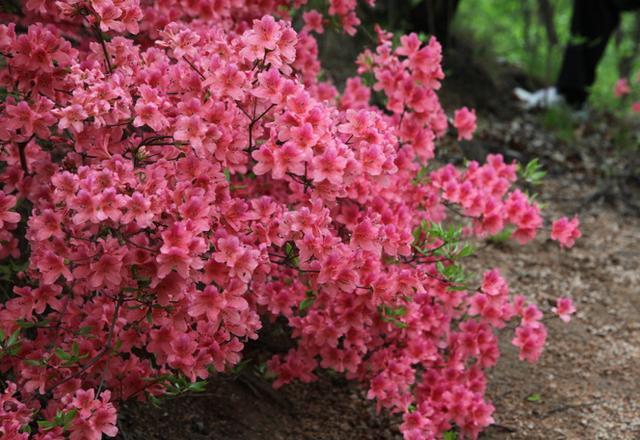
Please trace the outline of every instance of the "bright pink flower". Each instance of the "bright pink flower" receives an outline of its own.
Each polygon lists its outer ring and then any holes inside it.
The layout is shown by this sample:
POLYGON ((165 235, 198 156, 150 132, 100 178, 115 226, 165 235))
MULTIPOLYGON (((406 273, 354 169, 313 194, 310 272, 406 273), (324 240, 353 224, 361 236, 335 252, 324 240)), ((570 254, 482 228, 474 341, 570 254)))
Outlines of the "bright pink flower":
POLYGON ((37 259, 36 265, 42 274, 44 284, 53 284, 61 275, 68 281, 74 280, 70 271, 65 264, 63 258, 54 254, 53 252, 47 251, 43 256, 37 259))
POLYGON ((280 93, 283 82, 282 76, 278 69, 272 67, 268 70, 259 74, 258 76, 259 82, 259 86, 253 90, 254 96, 268 100, 274 103, 280 102, 280 93))
POLYGON ((101 392, 100 399, 95 399, 94 389, 84 390, 80 389, 76 391, 75 396, 68 405, 68 409, 79 411, 73 420, 71 434, 70 438, 75 440, 86 439, 97 440, 101 439, 103 434, 109 437, 113 437, 117 434, 118 430, 116 426, 116 410, 112 403, 109 402, 111 393, 108 391, 101 392))
POLYGON ((149 226, 154 215, 150 210, 151 202, 147 199, 139 192, 135 191, 130 197, 124 206, 127 209, 120 219, 122 223, 126 224, 134 221, 141 227, 145 227, 149 226))
POLYGON ((21 130, 21 134, 26 137, 31 136, 34 132, 35 119, 37 119, 37 115, 30 107, 26 101, 22 101, 15 105, 7 105, 7 114, 12 116, 5 120, 6 128, 10 130, 21 130))
POLYGON ((508 292, 508 286, 505 279, 500 275, 499 269, 494 269, 484 273, 482 285, 482 291, 486 293, 490 296, 495 296, 506 295, 508 292))
POLYGON ((536 305, 531 304, 524 309, 521 314, 522 318, 522 324, 534 324, 541 320, 543 316, 543 314, 536 305))
POLYGON ((122 262, 115 256, 113 255, 103 254, 97 262, 91 263, 91 274, 89 280, 89 285, 93 288, 97 288, 102 286, 115 287, 119 286, 122 280, 121 273, 122 262))
POLYGON ((157 104, 153 102, 146 102, 139 100, 136 104, 135 108, 136 116, 133 122, 133 126, 140 127, 146 124, 154 130, 159 131, 166 127, 168 125, 168 121, 160 111, 157 104))
POLYGON ((219 323, 220 312, 225 308, 226 304, 225 297, 213 286, 207 286, 195 299, 189 309, 189 315, 197 318, 204 315, 212 323, 219 323))
POLYGON ((180 116, 176 124, 176 130, 174 133, 174 137, 176 140, 189 142, 193 148, 198 148, 202 147, 202 143, 205 132, 204 126, 200 117, 196 115, 191 116, 180 116))
POLYGON ((216 261, 220 263, 225 263, 232 268, 236 262, 243 252, 243 250, 237 237, 232 236, 227 238, 222 238, 218 240, 217 252, 214 253, 213 256, 216 261))
POLYGON ((96 210, 96 218, 101 221, 108 219, 110 219, 116 222, 120 220, 122 213, 120 208, 124 206, 125 198, 121 195, 113 188, 107 188, 97 197, 96 210))
POLYGON ((250 60, 258 59, 262 57, 266 50, 271 51, 275 50, 279 40, 282 35, 282 31, 280 26, 272 16, 265 16, 261 19, 257 19, 253 21, 253 28, 246 32, 242 37, 243 40, 247 46, 239 53, 250 60))
POLYGON ((97 198, 82 188, 75 197, 70 201, 69 205, 75 212, 72 218, 74 224, 78 225, 88 221, 94 223, 98 223, 99 221, 97 213, 97 198))
POLYGON ((207 86, 211 85, 216 95, 224 96, 228 96, 236 100, 241 100, 244 95, 244 88, 246 77, 238 68, 235 64, 228 64, 221 68, 218 68, 212 77, 204 82, 203 86, 207 86))
POLYGON ((334 184, 340 184, 342 181, 343 173, 346 166, 346 159, 338 154, 338 153, 334 147, 329 147, 320 155, 313 158, 313 169, 312 174, 314 182, 321 182, 326 180, 334 184))
POLYGON ((62 290, 62 287, 58 285, 43 285, 32 291, 33 304, 35 312, 40 314, 44 312, 47 305, 51 306, 55 310, 61 310, 62 306, 62 302, 58 298, 62 290))
POLYGON ((275 167, 275 163, 274 152, 267 144, 263 145, 257 150, 252 153, 252 157, 258 162, 254 168, 254 173, 257 175, 263 175, 271 171, 275 167))
POLYGON ((89 116, 83 108, 83 107, 78 104, 73 104, 59 111, 61 117, 59 121, 58 126, 61 130, 71 128, 78 133, 82 132, 84 128, 84 120, 89 116))
POLYGON ((556 302, 556 306, 551 309, 553 313, 555 313, 559 316, 562 321, 567 322, 571 321, 571 315, 575 313, 576 310, 571 299, 569 298, 559 298, 556 302))
POLYGON ((17 224, 20 220, 20 214, 16 212, 9 210, 16 206, 16 197, 14 196, 5 194, 4 192, 0 190, 0 229, 6 227, 5 225, 17 224))
POLYGON ((274 153, 274 162, 272 174, 274 179, 283 179, 288 172, 299 176, 304 175, 304 164, 303 162, 304 158, 300 149, 289 142, 287 142, 281 147, 276 149, 274 153))
POLYGON ((59 238, 63 238, 64 234, 61 228, 62 214, 49 209, 44 209, 40 215, 32 216, 29 221, 29 226, 35 240, 41 241, 49 239, 50 237, 59 238))
POLYGON ((516 336, 511 342, 520 349, 520 354, 519 356, 521 360, 526 360, 530 362, 536 362, 539 358, 542 352, 546 340, 547 332, 544 326, 538 324, 533 326, 521 326, 516 329, 516 336))
POLYGON ((379 253, 381 248, 379 240, 378 228, 374 226, 367 217, 363 221, 356 225, 352 233, 351 240, 351 244, 359 247, 370 252, 379 253))
POLYGON ((460 109, 455 111, 454 120, 454 125, 458 131, 458 140, 471 140, 474 132, 476 129, 476 117, 475 110, 469 110, 466 106, 460 109))
POLYGON ((258 261, 259 251, 250 249, 244 249, 241 253, 235 260, 230 272, 230 275, 234 275, 244 282, 249 282, 252 274, 257 267, 259 263, 258 261))
POLYGON ((554 240, 558 241, 562 247, 571 248, 577 239, 581 237, 581 232, 579 229, 580 223, 577 216, 570 220, 566 217, 563 217, 553 222, 552 226, 551 237, 554 240))
POLYGON ((312 31, 321 34, 324 32, 323 22, 324 20, 323 16, 316 10, 311 10, 303 13, 303 17, 304 23, 303 31, 311 32, 312 31))
POLYGON ((627 78, 620 78, 616 83, 614 89, 614 96, 620 98, 627 95, 631 93, 631 88, 629 82, 627 78))

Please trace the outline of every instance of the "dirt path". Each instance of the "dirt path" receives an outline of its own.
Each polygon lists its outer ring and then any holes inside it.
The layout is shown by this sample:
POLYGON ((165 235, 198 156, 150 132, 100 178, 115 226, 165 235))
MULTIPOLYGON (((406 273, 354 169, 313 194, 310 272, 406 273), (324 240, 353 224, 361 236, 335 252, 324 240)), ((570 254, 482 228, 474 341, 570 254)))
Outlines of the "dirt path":
MULTIPOLYGON (((631 217, 623 217, 615 211, 598 209, 581 215, 584 236, 570 252, 559 253, 554 244, 540 240, 519 250, 508 244, 504 249, 491 248, 482 253, 482 261, 496 261, 510 278, 512 290, 544 303, 560 295, 572 295, 578 309, 576 318, 568 326, 558 321, 550 322, 547 348, 539 363, 533 366, 515 362, 516 352, 505 340, 502 360, 492 374, 490 392, 497 409, 496 426, 489 430, 486 439, 640 439, 640 219, 631 217), (526 399, 534 393, 541 397, 536 403, 526 399)), ((571 211, 575 205, 554 203, 553 199, 582 199, 585 194, 584 188, 555 180, 544 191, 550 204, 547 210, 571 211)))

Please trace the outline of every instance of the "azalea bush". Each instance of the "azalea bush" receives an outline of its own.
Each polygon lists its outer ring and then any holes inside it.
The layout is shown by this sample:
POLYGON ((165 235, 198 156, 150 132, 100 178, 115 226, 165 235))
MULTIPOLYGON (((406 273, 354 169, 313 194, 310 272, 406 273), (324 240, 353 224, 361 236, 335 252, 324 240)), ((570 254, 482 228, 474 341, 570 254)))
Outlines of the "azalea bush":
MULTIPOLYGON (((447 135, 450 122, 436 95, 443 79, 441 47, 434 38, 423 43, 414 33, 394 42, 392 35, 378 28, 375 45, 357 58, 358 76, 348 80, 343 92, 318 79, 321 71, 315 34, 332 25, 356 32, 355 0, 330 0, 323 10, 300 10, 306 1, 268 0, 243 1, 27 0, 0 24, 0 258, 2 282, 0 313, 0 434, 7 439, 91 439, 117 435, 117 405, 126 400, 158 399, 163 395, 202 388, 202 380, 238 366, 247 342, 261 337, 263 325, 280 326, 293 340, 289 352, 275 354, 265 366, 277 388, 294 381, 312 382, 320 369, 331 369, 362 385, 380 409, 403 413, 402 431, 407 439, 430 439, 454 428, 473 438, 492 422, 493 405, 485 399, 486 372, 499 358, 497 332, 511 322, 521 359, 534 362, 541 355, 547 334, 540 309, 520 296, 510 296, 506 279, 494 268, 476 280, 466 275, 460 261, 474 251, 465 241, 511 228, 513 239, 526 244, 545 226, 538 205, 515 186, 519 168, 495 155, 461 169, 435 161, 437 139, 447 135)), ((580 235, 578 219, 555 221, 550 236, 569 248, 580 235)), ((476 112, 464 108, 451 119, 461 139, 469 139, 476 127, 476 112)), ((562 299, 554 311, 567 321, 574 310, 570 299, 562 299)), ((525 179, 538 176, 527 167, 525 179)))

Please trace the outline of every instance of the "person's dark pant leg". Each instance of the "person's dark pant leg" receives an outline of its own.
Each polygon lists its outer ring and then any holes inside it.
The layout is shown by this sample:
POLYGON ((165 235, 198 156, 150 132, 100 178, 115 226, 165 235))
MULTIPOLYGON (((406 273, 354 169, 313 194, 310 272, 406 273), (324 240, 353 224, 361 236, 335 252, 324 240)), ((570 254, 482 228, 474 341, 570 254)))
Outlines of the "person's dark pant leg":
POLYGON ((447 46, 450 39, 450 30, 451 24, 459 6, 460 0, 424 0, 417 3, 407 1, 406 4, 412 5, 409 9, 407 18, 410 28, 409 30, 415 32, 424 32, 425 34, 434 35, 443 46, 447 46))
POLYGON ((565 52, 563 62, 556 86, 558 90, 567 100, 571 105, 580 106, 587 100, 588 90, 594 82, 598 64, 604 53, 611 36, 619 24, 621 11, 640 8, 640 0, 574 0, 573 13, 571 25, 571 40, 565 52))

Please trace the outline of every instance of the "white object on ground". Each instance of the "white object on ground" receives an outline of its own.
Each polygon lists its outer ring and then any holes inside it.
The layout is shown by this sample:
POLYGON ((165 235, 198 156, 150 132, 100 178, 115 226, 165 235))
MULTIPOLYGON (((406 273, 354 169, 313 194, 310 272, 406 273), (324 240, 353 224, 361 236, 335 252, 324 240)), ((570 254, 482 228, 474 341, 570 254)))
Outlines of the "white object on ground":
POLYGON ((564 103, 565 101, 564 97, 559 93, 555 87, 551 87, 543 89, 534 92, 530 92, 521 88, 514 88, 514 94, 521 102, 525 109, 542 108, 549 108, 564 103))

